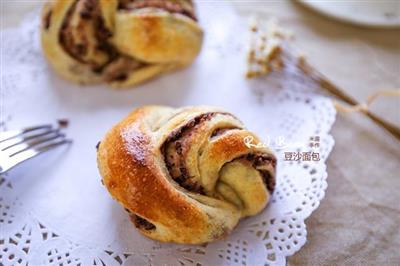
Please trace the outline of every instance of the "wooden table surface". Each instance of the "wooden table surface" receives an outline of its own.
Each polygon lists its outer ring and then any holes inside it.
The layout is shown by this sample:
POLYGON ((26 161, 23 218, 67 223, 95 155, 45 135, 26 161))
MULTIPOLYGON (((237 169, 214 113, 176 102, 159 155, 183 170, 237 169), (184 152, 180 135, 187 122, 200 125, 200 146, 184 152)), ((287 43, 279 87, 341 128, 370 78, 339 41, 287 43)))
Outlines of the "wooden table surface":
MULTIPOLYGON (((328 187, 326 195, 320 206, 306 222, 308 231, 307 243, 301 250, 287 260, 289 265, 400 265, 400 142, 361 114, 339 114, 332 130, 336 144, 328 160, 328 187)), ((261 18, 277 17, 282 25, 295 33, 295 42, 308 57, 309 61, 331 80, 360 101, 364 101, 368 95, 379 89, 400 88, 400 29, 368 29, 333 21, 315 13, 292 1, 234 1, 238 11, 243 17, 257 12, 261 18)), ((39 5, 41 1, 20 1, 2 0, 1 29, 16 26, 26 13, 39 5)), ((374 112, 399 125, 400 121, 400 98, 395 99, 381 99, 371 107, 374 112)))

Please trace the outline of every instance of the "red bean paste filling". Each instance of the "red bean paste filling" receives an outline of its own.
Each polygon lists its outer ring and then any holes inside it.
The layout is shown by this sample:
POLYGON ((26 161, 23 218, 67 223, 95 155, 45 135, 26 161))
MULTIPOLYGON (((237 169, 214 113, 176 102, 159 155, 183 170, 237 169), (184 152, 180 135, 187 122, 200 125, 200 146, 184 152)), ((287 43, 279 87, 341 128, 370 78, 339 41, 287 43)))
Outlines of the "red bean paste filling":
MULTIPOLYGON (((214 112, 205 113, 191 119, 184 125, 171 133, 161 147, 161 151, 164 157, 164 161, 166 162, 166 166, 172 179, 178 183, 179 185, 188 190, 196 193, 205 194, 204 189, 193 177, 189 176, 186 168, 184 156, 184 149, 183 145, 186 137, 190 137, 193 131, 203 123, 212 119, 216 114, 232 115, 228 113, 214 112)), ((270 169, 270 164, 274 169, 276 166, 276 159, 272 156, 265 154, 248 154, 235 159, 243 159, 251 163, 253 167, 259 171, 262 177, 264 183, 269 192, 272 193, 275 187, 275 179, 268 169, 270 169)), ((231 130, 238 129, 235 127, 229 127, 227 128, 220 128, 213 131, 210 138, 215 138, 221 136, 231 130)))
POLYGON ((193 118, 188 122, 184 125, 171 133, 166 140, 162 146, 161 149, 167 168, 172 179, 178 183, 182 187, 190 191, 202 194, 205 194, 204 189, 194 178, 189 176, 185 165, 185 161, 183 157, 183 152, 182 143, 185 137, 190 135, 192 131, 202 123, 209 120, 218 113, 212 112, 210 113, 205 113, 193 118))
POLYGON ((48 30, 50 26, 51 22, 52 11, 50 10, 44 15, 43 20, 43 25, 46 30, 48 30))
POLYGON ((213 131, 210 137, 210 139, 218 138, 219 137, 223 135, 229 131, 231 130, 240 129, 237 127, 229 127, 225 128, 219 128, 213 131))
POLYGON ((193 3, 189 0, 182 0, 181 2, 177 1, 163 0, 120 0, 118 8, 120 9, 133 10, 151 7, 156 8, 162 9, 170 13, 174 14, 181 14, 194 20, 197 21, 193 8, 193 3), (182 2, 186 2, 188 5, 183 4, 182 2))
POLYGON ((131 220, 134 224, 136 228, 147 231, 156 229, 156 226, 147 220, 135 214, 130 214, 131 220))
POLYGON ((109 40, 112 34, 106 27, 102 17, 98 0, 76 0, 69 9, 63 21, 59 35, 59 41, 66 52, 72 57, 81 63, 90 65, 93 72, 102 75, 104 80, 109 82, 114 81, 123 81, 128 78, 128 74, 137 69, 147 65, 146 63, 140 61, 130 57, 120 55, 116 49, 110 44, 109 40), (101 64, 83 59, 83 56, 88 52, 88 43, 83 41, 77 43, 69 28, 72 16, 75 12, 79 12, 80 18, 87 21, 87 23, 92 23, 95 29, 96 49, 107 55, 107 61, 101 64), (79 1, 84 1, 81 8, 77 11, 77 5, 79 1))
POLYGON ((238 160, 243 159, 251 163, 254 168, 259 171, 262 177, 264 183, 268 191, 271 193, 273 192, 275 188, 276 182, 275 178, 267 168, 269 168, 270 164, 275 170, 276 164, 276 158, 272 156, 265 154, 257 154, 251 153, 240 157, 234 160, 238 160))
MULTIPOLYGON (((93 72, 102 75, 103 79, 108 82, 117 81, 121 82, 126 80, 131 72, 134 70, 147 66, 148 64, 130 57, 120 55, 116 49, 110 44, 109 40, 112 34, 106 27, 102 17, 98 0, 76 0, 68 10, 61 27, 59 35, 59 40, 65 51, 72 57, 81 63, 90 65, 93 72), (88 43, 83 40, 77 43, 69 28, 72 16, 75 12, 79 12, 81 19, 85 20, 89 23, 93 23, 95 29, 96 49, 107 55, 107 60, 103 63, 93 62, 88 60, 84 61, 83 56, 87 54, 88 50, 88 43), (77 7, 78 3, 82 4, 78 11, 77 7), (78 1, 84 1, 83 3, 78 1)), ((119 9, 134 10, 150 7, 160 8, 171 13, 180 13, 196 21, 196 18, 193 9, 193 1, 187 0, 187 5, 175 1, 161 0, 119 0, 119 9)), ((51 20, 51 10, 44 16, 44 26, 47 30, 50 26, 51 20)))
MULTIPOLYGON (((183 149, 182 144, 185 137, 190 135, 194 129, 204 122, 209 120, 217 114, 231 115, 228 113, 223 113, 213 112, 211 113, 206 113, 198 116, 192 119, 182 127, 172 132, 162 146, 161 149, 166 165, 171 177, 181 186, 186 189, 193 192, 204 194, 204 189, 194 178, 189 176, 185 165, 185 161, 183 157, 183 149)), ((262 177, 264 183, 269 192, 272 193, 275 187, 275 179, 268 169, 271 164, 274 169, 276 166, 276 159, 272 156, 265 154, 248 154, 235 159, 243 159, 251 163, 253 167, 259 171, 262 177)), ((221 128, 214 130, 210 137, 211 138, 215 138, 221 136, 230 130, 238 129, 234 127, 227 128, 221 128)))

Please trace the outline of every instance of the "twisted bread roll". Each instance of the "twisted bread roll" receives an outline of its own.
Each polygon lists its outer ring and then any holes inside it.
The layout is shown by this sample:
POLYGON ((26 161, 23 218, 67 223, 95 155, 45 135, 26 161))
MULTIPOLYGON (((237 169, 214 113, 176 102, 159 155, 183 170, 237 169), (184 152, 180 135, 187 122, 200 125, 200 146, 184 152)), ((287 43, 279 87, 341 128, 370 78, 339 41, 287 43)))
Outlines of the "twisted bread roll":
POLYGON ((198 54, 202 46, 203 33, 196 21, 192 0, 56 0, 48 3, 44 6, 41 33, 42 43, 44 54, 57 72, 65 78, 82 84, 95 83, 103 81, 117 87, 125 87, 137 84, 163 72, 190 64, 198 54))
POLYGON ((243 139, 249 135, 258 141, 257 137, 245 129, 240 121, 231 114, 212 107, 190 107, 178 109, 159 106, 147 106, 135 110, 108 132, 98 147, 98 166, 105 185, 113 197, 125 207, 139 231, 149 237, 160 241, 197 244, 207 242, 224 237, 236 226, 240 218, 257 214, 265 207, 275 186, 275 173, 276 159, 269 149, 254 147, 248 148, 243 139))

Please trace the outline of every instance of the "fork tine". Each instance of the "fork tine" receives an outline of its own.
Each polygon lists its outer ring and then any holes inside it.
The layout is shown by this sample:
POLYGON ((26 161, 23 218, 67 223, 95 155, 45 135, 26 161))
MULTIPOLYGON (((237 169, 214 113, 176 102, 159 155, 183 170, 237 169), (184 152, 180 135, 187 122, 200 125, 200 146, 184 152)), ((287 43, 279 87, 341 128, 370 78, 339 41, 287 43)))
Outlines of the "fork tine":
POLYGON ((68 144, 72 143, 72 140, 70 139, 64 139, 61 141, 49 144, 45 146, 43 146, 37 149, 40 153, 45 152, 56 147, 60 146, 64 144, 68 144))
POLYGON ((2 143, 4 141, 8 140, 17 136, 21 134, 22 132, 22 130, 11 130, 13 131, 8 131, 0 132, 0 143, 2 143))
POLYGON ((9 158, 12 160, 12 165, 10 168, 22 162, 52 149, 63 145, 72 143, 72 140, 68 139, 64 139, 62 140, 57 142, 53 142, 48 144, 47 145, 36 148, 27 149, 22 152, 20 152, 9 158))
POLYGON ((62 139, 66 136, 57 132, 55 132, 55 134, 50 135, 51 134, 46 134, 45 137, 41 137, 35 138, 30 141, 22 142, 18 145, 14 146, 14 150, 16 151, 11 151, 11 153, 9 156, 11 157, 26 150, 38 147, 46 144, 50 141, 61 138, 62 139), (15 150, 15 149, 20 148, 17 150, 15 150), (47 136, 47 135, 49 135, 51 136, 47 136))
POLYGON ((0 143, 20 136, 27 133, 37 131, 35 130, 47 129, 51 129, 52 127, 53 126, 49 124, 47 125, 36 126, 34 127, 30 127, 20 130, 16 130, 10 131, 0 132, 0 143))
POLYGON ((50 124, 45 124, 45 125, 30 127, 26 128, 22 130, 23 132, 24 133, 40 129, 48 129, 52 128, 52 125, 50 124))
POLYGON ((6 150, 14 147, 23 143, 29 143, 29 140, 39 139, 38 138, 52 134, 57 134, 59 133, 59 129, 51 129, 49 130, 44 132, 38 133, 40 134, 30 135, 26 136, 22 134, 21 137, 15 137, 11 139, 10 139, 6 142, 2 143, 5 147, 1 149, 1 151, 5 151, 6 150))

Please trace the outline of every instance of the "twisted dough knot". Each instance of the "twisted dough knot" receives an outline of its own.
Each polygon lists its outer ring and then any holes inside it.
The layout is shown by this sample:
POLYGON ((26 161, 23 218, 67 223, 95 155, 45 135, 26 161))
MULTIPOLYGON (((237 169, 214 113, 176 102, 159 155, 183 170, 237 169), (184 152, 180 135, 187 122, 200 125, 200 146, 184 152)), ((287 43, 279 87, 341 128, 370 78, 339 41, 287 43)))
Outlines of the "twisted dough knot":
POLYGON ((179 109, 157 106, 149 106, 137 109, 108 132, 98 149, 98 163, 103 182, 113 197, 123 205, 131 214, 133 222, 144 235, 157 240, 184 243, 204 243, 223 237, 233 229, 241 218, 259 213, 267 204, 275 185, 275 176, 276 158, 267 148, 247 147, 243 140, 250 135, 257 142, 257 137, 245 129, 240 121, 231 114, 211 107, 191 107, 179 109))
POLYGON ((43 18, 41 35, 44 53, 57 72, 67 79, 84 84, 104 81, 116 87, 124 87, 136 84, 166 71, 187 65, 193 61, 201 49, 203 33, 196 20, 192 0, 56 0, 46 4, 43 11, 43 18))

